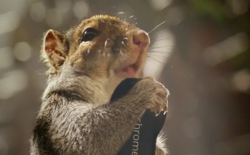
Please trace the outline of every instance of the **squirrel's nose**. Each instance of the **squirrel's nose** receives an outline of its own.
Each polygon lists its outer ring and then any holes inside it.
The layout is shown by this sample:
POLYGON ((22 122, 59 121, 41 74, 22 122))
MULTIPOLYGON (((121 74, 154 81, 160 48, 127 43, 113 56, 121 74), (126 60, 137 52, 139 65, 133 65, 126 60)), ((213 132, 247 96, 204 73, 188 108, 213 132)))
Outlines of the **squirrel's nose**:
POLYGON ((143 48, 147 47, 149 45, 150 41, 148 34, 149 33, 144 32, 146 31, 141 30, 139 31, 133 35, 133 44, 138 47, 142 49, 143 48))

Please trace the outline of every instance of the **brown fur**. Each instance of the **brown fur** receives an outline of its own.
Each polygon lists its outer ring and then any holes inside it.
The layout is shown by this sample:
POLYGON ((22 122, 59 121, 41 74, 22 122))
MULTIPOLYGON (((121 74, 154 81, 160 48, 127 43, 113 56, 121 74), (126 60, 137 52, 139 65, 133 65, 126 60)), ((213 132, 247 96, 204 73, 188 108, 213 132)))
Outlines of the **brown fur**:
MULTIPOLYGON (((120 99, 113 104, 107 104, 115 88, 125 77, 117 77, 115 70, 121 68, 125 63, 133 64, 136 71, 134 77, 141 77, 146 55, 148 45, 138 53, 135 49, 133 41, 133 36, 141 31, 140 29, 115 17, 104 15, 98 15, 82 21, 78 26, 72 28, 63 34, 53 30, 49 30, 45 35, 42 50, 42 58, 49 68, 48 73, 48 85, 42 97, 42 104, 39 112, 31 141, 31 155, 67 155, 71 154, 78 155, 115 155, 121 146, 125 143, 131 132, 135 124, 147 108, 157 113, 162 110, 167 110, 167 97, 169 93, 165 87, 151 78, 144 78, 136 84, 134 88, 124 97, 120 99), (91 27, 100 32, 97 37, 87 43, 78 42, 84 30, 91 27)), ((164 142, 159 136, 156 146, 157 146, 156 155, 163 155, 167 154, 164 142)), ((145 39, 149 42, 147 35, 144 35, 145 39)))

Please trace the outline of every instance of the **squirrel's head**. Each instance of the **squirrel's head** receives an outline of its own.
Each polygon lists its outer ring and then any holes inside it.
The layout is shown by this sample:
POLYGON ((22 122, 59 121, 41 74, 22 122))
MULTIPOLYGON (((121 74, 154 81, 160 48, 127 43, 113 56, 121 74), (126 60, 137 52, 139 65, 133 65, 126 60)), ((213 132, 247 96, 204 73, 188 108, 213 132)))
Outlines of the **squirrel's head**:
POLYGON ((74 74, 78 76, 88 76, 94 80, 101 81, 106 81, 115 83, 129 77, 140 77, 142 74, 142 69, 144 65, 147 53, 147 49, 150 41, 148 34, 144 31, 131 24, 114 17, 106 15, 97 15, 82 21, 79 25, 72 28, 65 33, 61 33, 53 30, 50 30, 45 34, 42 52, 42 57, 49 66, 49 74, 54 77, 59 77, 64 72, 68 72, 70 69, 70 74, 74 74))

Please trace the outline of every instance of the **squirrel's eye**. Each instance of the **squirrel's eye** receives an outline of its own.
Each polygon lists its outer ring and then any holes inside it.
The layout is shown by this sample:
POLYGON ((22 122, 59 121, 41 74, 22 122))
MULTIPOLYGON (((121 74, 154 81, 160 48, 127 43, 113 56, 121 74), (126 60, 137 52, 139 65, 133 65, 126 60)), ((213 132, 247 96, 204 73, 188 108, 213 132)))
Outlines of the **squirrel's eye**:
POLYGON ((85 42, 90 41, 96 37, 97 35, 98 37, 99 32, 96 30, 92 28, 90 28, 86 29, 83 33, 81 38, 81 42, 85 42))

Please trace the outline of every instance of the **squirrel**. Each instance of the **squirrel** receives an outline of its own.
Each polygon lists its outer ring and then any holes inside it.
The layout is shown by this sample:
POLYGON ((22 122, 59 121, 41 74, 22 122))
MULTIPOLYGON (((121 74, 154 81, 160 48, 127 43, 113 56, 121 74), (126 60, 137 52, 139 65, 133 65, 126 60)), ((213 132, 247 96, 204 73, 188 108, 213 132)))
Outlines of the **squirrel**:
MULTIPOLYGON (((38 113, 30 142, 31 143, 30 154, 33 155, 115 155, 131 134, 135 124, 147 108, 158 114, 163 110, 167 113, 167 100, 169 93, 167 89, 160 83, 150 77, 143 77, 143 68, 146 60, 148 47, 150 43, 150 39, 147 33, 134 25, 112 16, 108 15, 95 15, 80 22, 80 24, 63 33, 53 30, 48 30, 44 36, 41 54, 42 59, 48 67, 47 76, 48 74, 47 86, 42 97, 42 103, 38 113), (131 77, 142 78, 128 93, 127 95, 119 99, 112 104, 108 104, 112 94, 118 84, 123 80, 131 77)), ((167 155, 168 153, 162 136, 158 136, 156 144, 156 148, 155 155, 167 155)))

